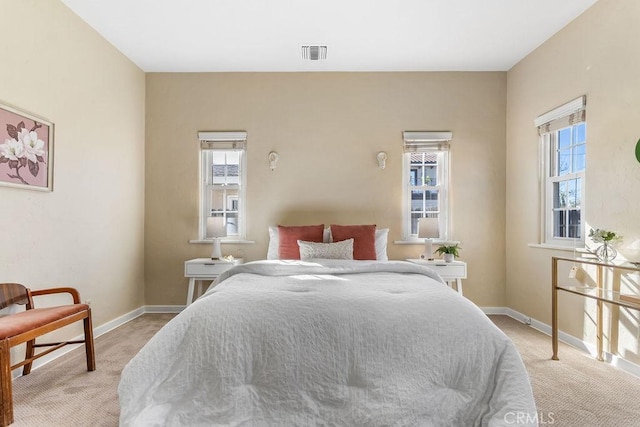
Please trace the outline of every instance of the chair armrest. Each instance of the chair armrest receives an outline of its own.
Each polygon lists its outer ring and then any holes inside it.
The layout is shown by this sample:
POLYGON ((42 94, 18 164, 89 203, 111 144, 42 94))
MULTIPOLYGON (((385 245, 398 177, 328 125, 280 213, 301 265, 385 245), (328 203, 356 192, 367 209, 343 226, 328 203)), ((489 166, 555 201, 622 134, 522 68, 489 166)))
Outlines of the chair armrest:
POLYGON ((32 296, 39 296, 51 294, 64 293, 69 293, 73 298, 74 304, 78 304, 81 302, 79 292, 75 288, 67 287, 61 287, 59 288, 55 288, 36 290, 32 290, 31 293, 32 296))

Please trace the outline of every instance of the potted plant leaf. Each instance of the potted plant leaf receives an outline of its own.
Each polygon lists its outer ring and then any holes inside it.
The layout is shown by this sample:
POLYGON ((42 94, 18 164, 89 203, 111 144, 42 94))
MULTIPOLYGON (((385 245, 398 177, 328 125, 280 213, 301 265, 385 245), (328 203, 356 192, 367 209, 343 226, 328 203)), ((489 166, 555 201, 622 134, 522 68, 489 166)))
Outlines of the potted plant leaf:
POLYGON ((459 257, 459 250, 460 248, 458 243, 448 245, 442 245, 437 248, 434 253, 439 254, 442 256, 445 262, 451 262, 456 258, 454 257, 459 257))

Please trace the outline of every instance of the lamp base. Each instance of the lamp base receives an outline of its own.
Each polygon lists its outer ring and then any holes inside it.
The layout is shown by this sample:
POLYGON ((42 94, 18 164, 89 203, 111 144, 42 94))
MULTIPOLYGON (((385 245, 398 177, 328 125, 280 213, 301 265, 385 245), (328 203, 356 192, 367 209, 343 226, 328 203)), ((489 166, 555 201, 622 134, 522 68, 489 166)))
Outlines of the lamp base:
POLYGON ((213 242, 212 248, 211 259, 214 260, 218 260, 222 258, 220 240, 220 238, 213 238, 212 244, 213 242))
POLYGON ((425 252, 423 256, 426 260, 430 261, 434 260, 433 252, 433 248, 432 244, 433 242, 431 238, 425 238, 425 252))

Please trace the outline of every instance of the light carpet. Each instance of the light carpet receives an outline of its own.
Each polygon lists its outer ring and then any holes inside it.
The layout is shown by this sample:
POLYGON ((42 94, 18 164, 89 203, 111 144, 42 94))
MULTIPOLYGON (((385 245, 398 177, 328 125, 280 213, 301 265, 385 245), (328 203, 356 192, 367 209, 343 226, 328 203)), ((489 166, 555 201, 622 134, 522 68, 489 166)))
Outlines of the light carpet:
MULTIPOLYGON (((119 408, 117 397, 117 386, 122 368, 161 327, 175 315, 169 314, 146 314, 96 339, 97 371, 87 373, 83 348, 78 349, 14 381, 14 404, 15 426, 73 426, 118 426, 119 408)), ((540 425, 592 427, 640 426, 640 380, 605 363, 599 362, 581 351, 560 343, 559 352, 560 361, 551 361, 551 338, 507 316, 490 316, 493 321, 511 338, 519 350, 530 375, 537 405, 540 425)), ((515 416, 510 424, 517 426, 515 416)))
POLYGON ((588 427, 629 427, 640 426, 640 379, 603 362, 598 361, 590 355, 563 343, 559 343, 558 361, 551 360, 552 350, 551 337, 507 316, 490 316, 494 323, 509 336, 519 350, 530 377, 537 406, 540 425, 588 427))
POLYGON ((33 371, 28 375, 15 379, 13 384, 14 398, 14 426, 95 427, 99 426, 110 427, 117 426, 120 411, 117 396, 117 388, 121 371, 126 364, 162 326, 175 316, 174 314, 145 314, 95 339, 96 370, 90 373, 86 369, 86 360, 83 346, 33 371))

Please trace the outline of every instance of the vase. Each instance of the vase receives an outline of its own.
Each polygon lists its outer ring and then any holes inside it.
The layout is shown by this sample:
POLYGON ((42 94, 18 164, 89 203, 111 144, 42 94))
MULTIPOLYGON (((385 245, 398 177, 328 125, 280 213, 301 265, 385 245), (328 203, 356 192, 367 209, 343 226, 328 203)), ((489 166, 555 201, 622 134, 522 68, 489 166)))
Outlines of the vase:
POLYGON ((446 253, 442 255, 445 262, 453 262, 455 257, 454 256, 453 254, 446 253))
POLYGON ((603 262, 608 262, 613 260, 617 255, 617 251, 611 246, 606 242, 605 242, 596 249, 595 253, 598 259, 603 262))

